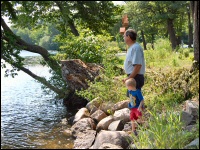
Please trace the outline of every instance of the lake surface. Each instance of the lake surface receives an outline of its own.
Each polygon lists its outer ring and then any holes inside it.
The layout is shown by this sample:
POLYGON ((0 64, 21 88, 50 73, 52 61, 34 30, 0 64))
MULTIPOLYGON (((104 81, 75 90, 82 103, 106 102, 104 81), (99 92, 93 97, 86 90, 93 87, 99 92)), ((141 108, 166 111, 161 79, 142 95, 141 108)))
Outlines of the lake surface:
MULTIPOLYGON (((31 77, 25 73, 21 71, 18 72, 18 76, 14 78, 10 77, 4 77, 4 71, 6 70, 1 68, 1 149, 61 149, 69 149, 73 148, 73 141, 72 137, 63 135, 63 131, 69 128, 69 125, 63 125, 61 122, 62 119, 68 117, 72 115, 62 103, 62 101, 57 101, 54 99, 52 94, 45 94, 41 88, 41 84, 37 82, 31 77)), ((28 68, 36 74, 42 76, 50 77, 47 67, 44 67, 40 65, 35 66, 29 66, 28 68)), ((21 56, 34 56, 38 54, 22 51, 21 56)), ((8 65, 8 68, 12 67, 8 65)))

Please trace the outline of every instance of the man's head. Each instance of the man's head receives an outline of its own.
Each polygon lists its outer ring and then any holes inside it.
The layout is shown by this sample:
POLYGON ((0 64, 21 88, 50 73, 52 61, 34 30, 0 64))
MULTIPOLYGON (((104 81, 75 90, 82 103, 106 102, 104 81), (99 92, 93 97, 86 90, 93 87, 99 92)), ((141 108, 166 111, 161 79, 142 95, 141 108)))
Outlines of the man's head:
POLYGON ((125 84, 129 91, 130 90, 134 90, 136 87, 136 82, 134 78, 130 78, 126 80, 125 83, 125 84))
POLYGON ((123 36, 124 38, 125 43, 128 45, 129 45, 136 41, 137 35, 136 31, 132 29, 127 29, 129 30, 126 30, 123 36))

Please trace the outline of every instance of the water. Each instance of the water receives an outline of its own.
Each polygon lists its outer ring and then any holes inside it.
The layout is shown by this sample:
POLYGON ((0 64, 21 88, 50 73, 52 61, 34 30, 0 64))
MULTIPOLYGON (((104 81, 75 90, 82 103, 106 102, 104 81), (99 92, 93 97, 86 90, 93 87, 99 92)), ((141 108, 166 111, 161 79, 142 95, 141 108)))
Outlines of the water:
MULTIPOLYGON (((53 95, 47 95, 43 92, 41 88, 41 84, 37 82, 31 77, 25 73, 21 71, 18 72, 18 76, 14 78, 10 77, 4 78, 4 69, 1 69, 1 149, 47 149, 69 149, 73 148, 73 141, 72 137, 63 135, 63 131, 69 128, 69 125, 63 125, 60 121, 70 115, 70 112, 67 112, 67 108, 62 105, 62 101, 57 102, 53 99, 53 95)), ((38 65, 36 66, 29 66, 28 68, 36 74, 42 76, 50 77, 50 74, 48 72, 48 68, 38 65)), ((21 54, 25 54, 28 56, 26 52, 21 54)))

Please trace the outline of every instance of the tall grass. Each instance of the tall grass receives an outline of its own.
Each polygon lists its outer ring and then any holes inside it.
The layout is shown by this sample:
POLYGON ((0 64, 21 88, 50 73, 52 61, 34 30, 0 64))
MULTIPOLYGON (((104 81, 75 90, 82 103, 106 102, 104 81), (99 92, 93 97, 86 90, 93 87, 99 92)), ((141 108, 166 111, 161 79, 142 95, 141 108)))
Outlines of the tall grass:
POLYGON ((145 148, 152 149, 180 149, 184 148, 185 145, 189 144, 193 138, 197 137, 194 133, 185 131, 183 129, 183 125, 181 121, 180 122, 181 115, 174 110, 170 108, 166 113, 159 115, 156 110, 147 110, 150 114, 150 116, 148 120, 147 119, 148 124, 148 128, 145 128, 141 126, 140 125, 138 130, 139 134, 138 137, 132 136, 134 143, 138 149, 147 149, 145 148))

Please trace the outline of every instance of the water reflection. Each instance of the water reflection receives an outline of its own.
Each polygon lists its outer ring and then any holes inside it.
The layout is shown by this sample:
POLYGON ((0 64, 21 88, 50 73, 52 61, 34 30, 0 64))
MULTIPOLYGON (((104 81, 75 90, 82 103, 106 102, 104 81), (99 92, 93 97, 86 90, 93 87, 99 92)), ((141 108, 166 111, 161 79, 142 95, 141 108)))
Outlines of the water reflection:
MULTIPOLYGON (((61 124, 61 120, 66 117, 68 113, 66 109, 62 104, 62 102, 55 103, 55 101, 53 98, 54 95, 47 95, 42 91, 40 83, 36 82, 33 78, 21 71, 17 74, 20 74, 14 78, 10 77, 6 78, 3 75, 4 71, 5 70, 1 69, 1 149, 20 149, 43 148, 41 149, 47 148, 64 149, 73 147, 73 140, 71 137, 63 135, 63 131, 70 126, 61 124)), ((43 76, 50 77, 47 67, 39 66, 33 66, 28 68, 38 75, 43 76)))

